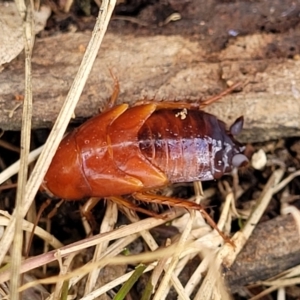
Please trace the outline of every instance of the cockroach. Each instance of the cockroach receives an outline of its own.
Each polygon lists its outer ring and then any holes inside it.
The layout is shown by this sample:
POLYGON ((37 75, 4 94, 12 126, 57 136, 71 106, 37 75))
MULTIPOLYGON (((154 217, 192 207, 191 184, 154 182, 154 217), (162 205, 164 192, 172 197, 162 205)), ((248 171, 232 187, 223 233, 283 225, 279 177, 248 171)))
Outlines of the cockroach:
POLYGON ((171 183, 214 180, 247 162, 247 157, 243 154, 244 148, 234 137, 240 133, 243 127, 243 117, 238 118, 227 130, 225 123, 215 116, 201 110, 206 106, 222 97, 225 93, 197 104, 178 102, 152 102, 148 101, 140 102, 131 108, 126 104, 117 105, 90 119, 65 137, 61 142, 43 182, 43 186, 47 191, 56 196, 68 200, 76 200, 88 197, 111 197, 115 201, 120 195, 132 194, 142 201, 156 202, 176 206, 199 209, 200 206, 188 201, 181 201, 171 198, 165 199, 154 197, 147 198, 143 193, 159 187, 163 187, 171 183))

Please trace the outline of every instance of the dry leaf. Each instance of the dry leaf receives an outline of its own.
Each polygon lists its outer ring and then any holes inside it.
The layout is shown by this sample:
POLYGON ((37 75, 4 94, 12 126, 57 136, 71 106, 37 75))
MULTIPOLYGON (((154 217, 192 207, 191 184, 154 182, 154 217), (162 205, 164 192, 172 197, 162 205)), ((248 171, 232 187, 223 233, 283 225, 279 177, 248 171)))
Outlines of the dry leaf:
MULTIPOLYGON (((14 2, 5 2, 0 4, 0 33, 1 31, 0 40, 0 66, 5 63, 8 63, 18 55, 24 48, 22 32, 22 20, 20 16, 16 6, 14 2)), ((45 27, 47 19, 48 19, 51 13, 50 8, 46 6, 42 6, 40 11, 34 11, 35 27, 35 33, 37 33, 45 27)))

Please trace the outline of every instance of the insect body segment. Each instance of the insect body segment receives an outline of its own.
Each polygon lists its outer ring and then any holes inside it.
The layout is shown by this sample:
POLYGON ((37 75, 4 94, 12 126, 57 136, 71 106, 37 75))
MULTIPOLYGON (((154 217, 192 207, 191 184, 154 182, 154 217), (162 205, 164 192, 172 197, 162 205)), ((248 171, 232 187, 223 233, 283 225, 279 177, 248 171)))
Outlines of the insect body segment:
POLYGON ((188 110, 184 119, 178 118, 178 110, 161 109, 154 112, 146 121, 139 132, 139 139, 141 152, 147 157, 150 162, 162 170, 167 175, 169 182, 183 182, 200 180, 204 181, 218 178, 224 174, 230 172, 232 168, 231 161, 234 155, 240 153, 243 149, 235 141, 231 133, 227 131, 223 122, 218 120, 215 116, 198 110, 188 110))
POLYGON ((89 120, 63 139, 46 175, 44 180, 43 187, 54 195, 65 199, 74 200, 92 196, 99 197, 115 196, 153 189, 175 182, 185 182, 199 180, 211 180, 219 177, 244 163, 247 159, 242 153, 244 148, 232 137, 241 131, 244 119, 240 118, 227 130, 224 123, 212 115, 196 109, 185 109, 184 116, 179 109, 163 108, 155 103, 137 105, 130 108, 125 104, 117 106, 89 120))

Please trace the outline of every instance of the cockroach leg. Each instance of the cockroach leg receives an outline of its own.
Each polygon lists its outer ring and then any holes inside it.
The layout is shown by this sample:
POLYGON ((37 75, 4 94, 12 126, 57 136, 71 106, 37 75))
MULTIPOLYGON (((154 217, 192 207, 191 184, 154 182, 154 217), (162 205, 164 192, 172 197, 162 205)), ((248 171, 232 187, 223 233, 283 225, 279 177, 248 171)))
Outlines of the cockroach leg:
MULTIPOLYGON (((197 103, 189 103, 181 101, 164 101, 162 102, 155 102, 157 111, 158 110, 163 109, 193 109, 198 108, 199 104, 197 103)), ((153 104, 153 101, 145 100, 140 100, 135 103, 134 106, 138 106, 142 105, 153 104)))
MULTIPOLYGON (((132 210, 143 213, 149 216, 157 218, 162 218, 162 216, 150 211, 146 209, 141 208, 135 205, 131 202, 122 197, 118 196, 112 196, 110 197, 106 197, 105 199, 112 201, 121 207, 125 207, 132 210)), ((91 211, 97 204, 102 198, 96 197, 91 197, 84 205, 80 210, 82 216, 84 216, 90 224, 92 228, 92 230, 95 230, 97 226, 96 227, 97 224, 91 211)))
POLYGON ((106 111, 114 107, 119 95, 120 91, 120 87, 118 78, 114 75, 111 69, 109 69, 110 74, 113 79, 114 83, 114 87, 113 92, 104 110, 105 111, 106 111))
MULTIPOLYGON (((241 86, 241 82, 238 82, 220 93, 219 94, 202 101, 197 101, 189 103, 185 101, 170 101, 156 102, 157 107, 158 111, 160 109, 200 109, 200 110, 213 103, 221 99, 221 98, 235 90, 237 87, 241 86)), ((134 106, 144 105, 153 103, 153 101, 145 100, 140 100, 135 103, 134 106)))
MULTIPOLYGON (((110 197, 106 197, 106 199, 112 201, 121 207, 125 207, 131 210, 137 211, 152 217, 158 218, 162 218, 162 216, 150 211, 146 209, 141 208, 135 205, 131 202, 122 197, 118 196, 112 196, 110 197)), ((90 224, 92 228, 92 230, 96 229, 96 222, 91 211, 97 204, 101 199, 102 198, 95 197, 91 197, 84 205, 80 210, 82 215, 83 216, 87 219, 90 224)))
POLYGON ((123 207, 125 207, 132 210, 140 212, 152 217, 157 218, 162 218, 162 216, 150 211, 146 209, 141 208, 135 205, 131 202, 130 201, 123 198, 124 197, 119 197, 113 196, 108 198, 106 198, 114 202, 120 206, 123 207))
POLYGON ((47 218, 50 219, 55 215, 56 215, 57 212, 59 207, 60 207, 65 200, 61 199, 63 200, 61 200, 57 203, 56 203, 54 208, 48 213, 47 218))
POLYGON ((235 90, 236 88, 241 86, 242 84, 241 82, 237 82, 220 93, 219 94, 209 98, 200 102, 199 107, 199 109, 202 109, 211 104, 217 101, 223 97, 229 94, 235 90))
POLYGON ((97 223, 91 211, 97 204, 102 198, 96 197, 90 197, 80 209, 80 212, 82 216, 86 218, 86 219, 90 224, 93 232, 97 227, 97 223))
POLYGON ((214 221, 205 210, 202 205, 198 204, 194 202, 188 201, 186 199, 174 198, 158 195, 146 193, 134 192, 133 197, 140 201, 143 201, 149 203, 157 203, 162 205, 166 205, 175 207, 179 207, 187 209, 191 209, 198 210, 202 215, 211 227, 216 230, 226 243, 230 243, 231 245, 235 247, 234 243, 231 240, 228 236, 227 236, 219 229, 214 221))
POLYGON ((26 258, 29 257, 29 254, 33 239, 34 235, 34 232, 37 226, 37 225, 41 218, 41 216, 45 209, 50 205, 51 201, 52 200, 48 198, 41 206, 36 217, 36 221, 35 222, 29 238, 28 244, 25 256, 26 258))

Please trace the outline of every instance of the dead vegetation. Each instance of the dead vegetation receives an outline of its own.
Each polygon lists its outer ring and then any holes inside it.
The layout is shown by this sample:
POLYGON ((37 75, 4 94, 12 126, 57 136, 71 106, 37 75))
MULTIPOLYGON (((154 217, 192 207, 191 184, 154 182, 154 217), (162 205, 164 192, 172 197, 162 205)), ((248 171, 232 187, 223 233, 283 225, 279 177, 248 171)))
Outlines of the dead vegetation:
MULTIPOLYGON (((224 111, 234 107, 230 114, 235 117, 239 113, 249 116, 246 131, 253 142, 281 137, 277 141, 247 145, 249 153, 261 153, 254 156, 251 167, 210 184, 204 183, 203 192, 199 183, 170 188, 161 192, 169 196, 190 197, 192 201, 199 201, 209 208, 220 229, 232 237, 235 247, 226 242, 209 227, 197 211, 173 210, 167 211, 156 208, 164 217, 160 219, 142 217, 110 202, 102 202, 93 210, 100 228, 91 237, 89 223, 80 218, 79 203, 64 203, 56 209, 56 215, 51 219, 43 218, 34 230, 35 235, 29 256, 22 260, 37 216, 37 211, 44 199, 37 193, 47 168, 71 118, 92 67, 115 5, 113 1, 103 1, 101 11, 77 74, 38 161, 30 169, 27 181, 27 161, 35 161, 42 149, 35 149, 28 157, 32 90, 31 73, 31 60, 33 41, 30 13, 23 28, 27 42, 25 47, 26 69, 25 92, 16 91, 24 95, 22 120, 21 161, 19 165, 11 166, 13 153, 16 149, 18 134, 5 132, 1 140, 1 169, 0 177, 1 191, 1 229, 0 259, 2 263, 0 297, 5 298, 9 293, 12 300, 21 295, 22 299, 124 299, 128 293, 132 299, 217 299, 231 299, 232 295, 237 299, 257 299, 271 293, 269 297, 299 299, 299 210, 299 166, 300 160, 299 137, 286 138, 299 132, 299 118, 298 75, 293 73, 298 64, 297 59, 285 61, 278 69, 274 60, 258 71, 258 63, 249 72, 249 63, 246 72, 256 83, 251 82, 241 91, 242 95, 251 94, 246 100, 237 93, 230 99, 225 98, 222 104, 230 107, 224 111), (278 104, 272 98, 269 104, 263 103, 260 110, 253 108, 258 102, 252 100, 255 95, 261 95, 261 102, 277 94, 278 104), (286 77, 283 85, 279 87, 279 70, 283 70, 286 77), (276 133, 276 120, 286 129, 276 133), (16 194, 11 185, 17 182, 19 186, 16 194), (247 112, 244 105, 239 106, 242 101, 247 101, 247 112), (24 274, 19 284, 17 274, 24 274), (270 79, 266 78, 270 71, 274 75, 270 79), (12 205, 17 194, 15 211, 12 205), (14 175, 19 171, 18 182, 14 175), (36 206, 32 204, 35 198, 36 206)), ((218 57, 221 61, 224 78, 220 79, 219 68, 215 66, 210 68, 212 76, 205 84, 218 77, 219 82, 239 79, 241 69, 228 68, 228 53, 224 49, 218 57)), ((165 77, 172 89, 181 78, 189 78, 174 70, 171 77, 165 77)), ((129 82, 120 100, 127 97, 133 83, 129 82)), ((161 84, 162 98, 171 91, 161 84)), ((197 89, 188 94, 185 90, 179 95, 197 95, 197 89)), ((153 87, 149 87, 151 93, 160 83, 154 79, 153 87)), ((43 216, 52 210, 56 203, 52 204, 43 216)), ((108 98, 109 87, 101 99, 108 98)), ((290 14, 298 9, 299 4, 295 4, 290 14)), ((85 91, 83 98, 88 99, 89 93, 85 91)), ((2 101, 9 94, 2 93, 2 101)), ((195 74, 191 81, 200 79, 195 74)), ((291 17, 291 26, 297 27, 291 17)), ((153 77, 158 79, 160 72, 153 77)), ((133 88, 133 96, 137 93, 133 88)), ((92 84, 88 87, 93 90, 92 84)))

